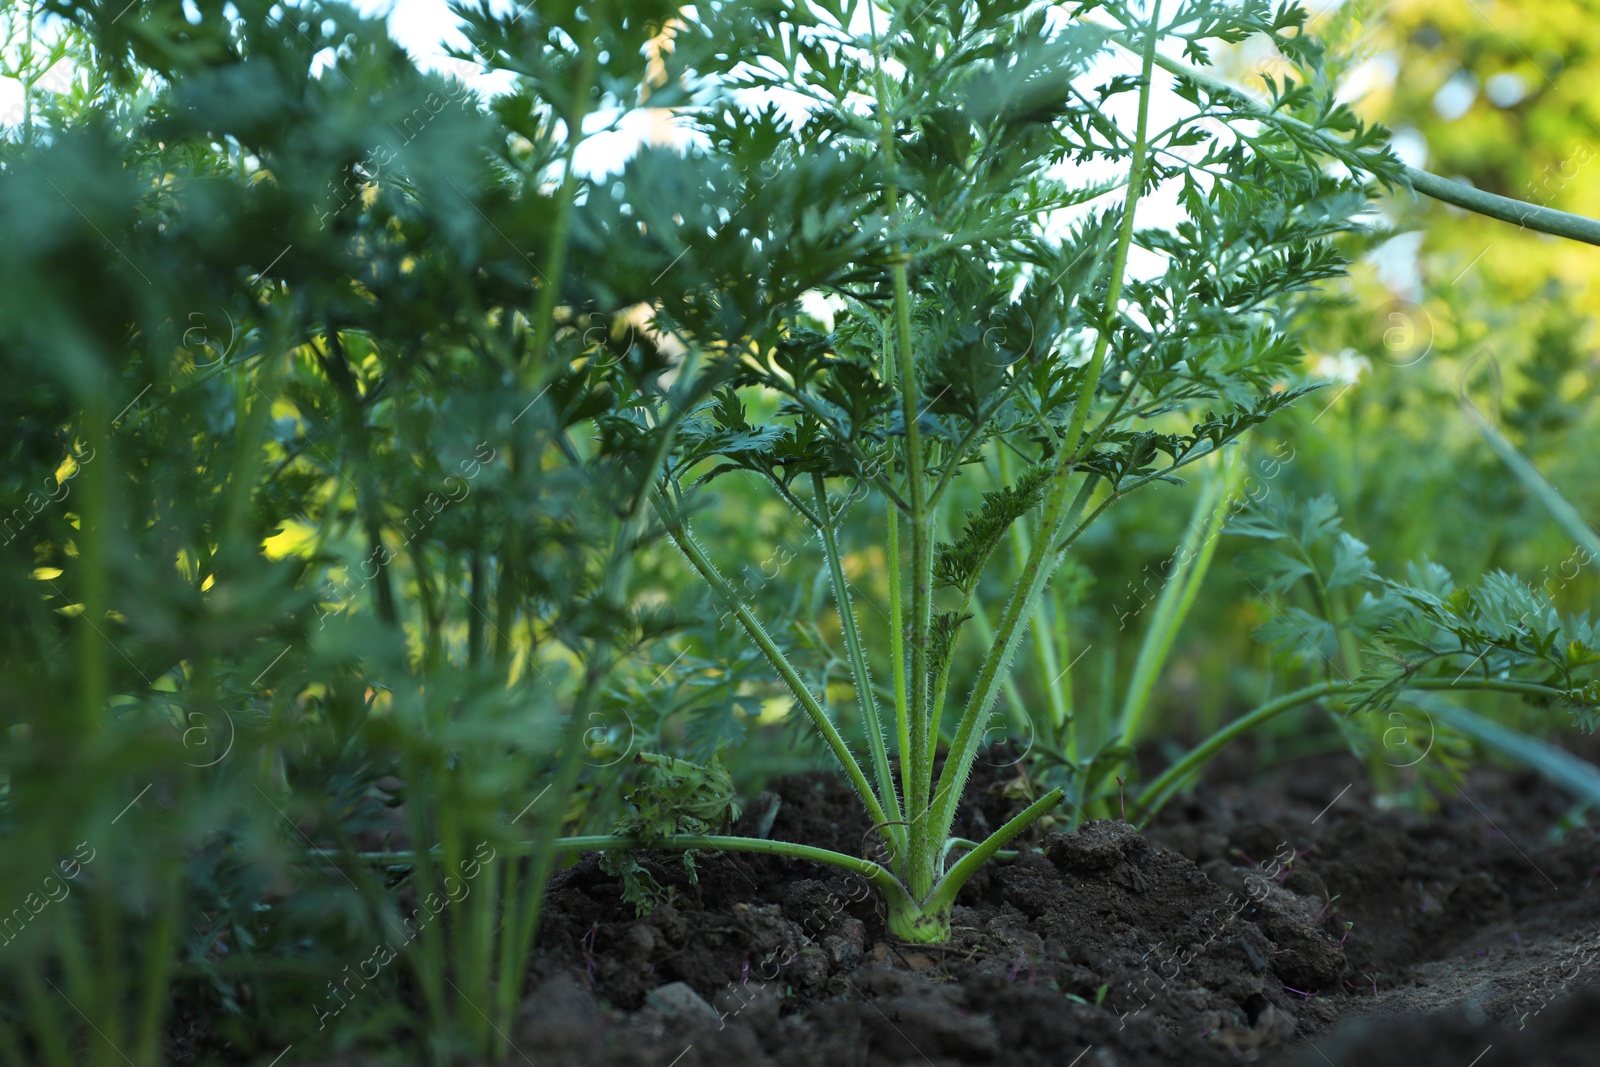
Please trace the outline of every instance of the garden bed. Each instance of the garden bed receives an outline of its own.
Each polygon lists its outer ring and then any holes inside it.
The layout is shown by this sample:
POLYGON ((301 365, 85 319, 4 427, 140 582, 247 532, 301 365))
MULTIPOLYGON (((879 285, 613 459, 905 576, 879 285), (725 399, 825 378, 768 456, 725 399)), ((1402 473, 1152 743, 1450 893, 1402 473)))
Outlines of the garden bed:
MULTIPOLYGON (((1476 771, 1431 817, 1375 809, 1358 766, 1347 758, 1317 758, 1284 767, 1252 787, 1217 784, 1173 805, 1147 836, 1118 821, 1095 821, 1070 834, 1047 832, 1036 851, 986 869, 964 892, 949 945, 909 947, 889 943, 874 897, 848 875, 801 862, 751 855, 700 856, 694 884, 674 859, 651 863, 674 900, 640 919, 591 856, 559 875, 552 890, 533 982, 514 1040, 533 1063, 674 1064, 1047 1064, 1406 1063, 1409 1067, 1592 1062, 1592 1049, 1559 1052, 1593 1030, 1600 993, 1564 998, 1591 979, 1600 918, 1596 841, 1587 828, 1553 841, 1548 833, 1565 805, 1536 781, 1491 770, 1476 771)), ((859 853, 866 826, 846 789, 793 776, 772 786, 781 800, 769 835, 859 853)), ((993 770, 975 789, 958 831, 974 837, 1019 805, 1015 770, 993 770)), ((740 831, 759 831, 755 811, 740 831)))

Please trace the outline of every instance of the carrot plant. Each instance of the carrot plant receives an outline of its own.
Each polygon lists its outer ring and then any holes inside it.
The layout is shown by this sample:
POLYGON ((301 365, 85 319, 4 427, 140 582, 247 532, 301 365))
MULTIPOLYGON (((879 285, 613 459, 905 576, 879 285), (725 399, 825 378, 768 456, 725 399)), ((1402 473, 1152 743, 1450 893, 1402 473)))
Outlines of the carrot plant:
MULTIPOLYGON (((707 7, 675 30, 674 48, 712 87, 682 117, 700 145, 692 166, 700 196, 661 206, 634 194, 657 163, 640 159, 592 209, 612 234, 635 224, 645 233, 641 272, 659 270, 655 326, 702 359, 707 397, 683 422, 651 499, 657 521, 710 593, 714 612, 754 644, 846 776, 870 820, 875 843, 864 858, 799 844, 676 831, 673 823, 562 842, 566 848, 725 848, 811 859, 859 872, 882 890, 891 933, 912 942, 945 940, 955 897, 976 869, 1064 799, 1052 788, 980 843, 951 837, 963 790, 1030 621, 1038 620, 1045 590, 1085 529, 1131 493, 1210 459, 1318 385, 1301 377, 1297 318, 1310 290, 1344 270, 1337 239, 1357 231, 1379 185, 1409 186, 1472 209, 1586 240, 1591 224, 1473 193, 1399 164, 1381 136, 1332 99, 1304 10, 1295 5, 935 3, 824 3, 707 7), (841 724, 807 676, 820 634, 794 648, 751 594, 813 575, 729 576, 696 518, 714 484, 733 475, 758 481, 790 519, 811 531, 842 647, 819 650, 846 667, 854 714, 841 724), (1264 34, 1304 77, 1267 81, 1265 104, 1176 60, 1205 61, 1208 45, 1264 34), (870 603, 847 572, 862 559, 843 538, 864 526, 881 538, 889 603, 870 603), (971 678, 954 673, 955 652, 974 616, 983 616, 978 665, 971 678), (1158 195, 1175 199, 1182 221, 1141 228, 1138 207, 1158 195), (989 565, 1008 537, 1016 559, 1007 584, 995 585, 989 565), (963 515, 954 514, 959 485, 987 486, 963 515)), ((1069 761, 1081 796, 1124 765, 1170 639, 1196 595, 1239 475, 1226 466, 1203 498, 1193 553, 1161 603, 1118 722, 1100 750, 1069 761)), ((1399 673, 1348 683, 1360 702, 1382 701, 1396 686, 1443 687, 1407 658, 1399 673)), ((1548 699, 1579 699, 1576 678, 1513 681, 1500 674, 1479 684, 1548 699)), ((1144 810, 1153 810, 1216 749, 1199 750, 1144 790, 1144 810)), ((1356 581, 1359 559, 1338 558, 1336 579, 1356 581)), ((1071 713, 1056 700, 1048 719, 1063 732, 1071 713)), ((1050 635, 1034 634, 1041 660, 1050 660, 1050 635)))
POLYGON ((1158 88, 1157 58, 1175 43, 1203 59, 1207 44, 1261 34, 1314 69, 1320 55, 1296 6, 994 3, 708 6, 674 32, 674 49, 714 87, 682 117, 704 148, 688 161, 697 195, 662 205, 641 195, 658 160, 642 158, 584 208, 579 225, 610 233, 641 230, 640 273, 659 272, 655 326, 700 358, 706 398, 686 414, 654 488, 652 511, 726 620, 754 643, 848 778, 871 822, 877 848, 868 859, 791 843, 672 832, 568 839, 563 847, 729 848, 815 859, 862 873, 883 891, 891 932, 911 942, 945 940, 956 895, 977 868, 1063 799, 1052 789, 976 845, 951 838, 959 803, 999 694, 1043 592, 1082 531, 1129 494, 1218 455, 1245 432, 1316 387, 1297 378, 1296 302, 1344 266, 1333 239, 1360 226, 1372 179, 1398 181, 1401 167, 1374 131, 1310 84, 1275 84, 1274 120, 1246 122, 1232 95, 1188 78, 1158 88), (724 573, 694 517, 719 479, 752 476, 815 538, 854 695, 856 748, 748 592, 724 573), (888 570, 889 604, 862 608, 843 534, 860 516, 877 528, 888 570), (978 605, 994 622, 974 677, 954 676, 952 655, 978 605), (990 560, 1019 523, 1027 546, 1008 588, 985 582, 990 560), (951 512, 956 488, 1001 456, 1005 475, 962 516, 951 512), (1157 194, 1173 194, 1187 218, 1170 227, 1139 227, 1138 205, 1157 194), (1132 50, 1131 70, 1108 65, 1118 43, 1132 50), (807 312, 819 295, 834 311, 831 325, 807 312))

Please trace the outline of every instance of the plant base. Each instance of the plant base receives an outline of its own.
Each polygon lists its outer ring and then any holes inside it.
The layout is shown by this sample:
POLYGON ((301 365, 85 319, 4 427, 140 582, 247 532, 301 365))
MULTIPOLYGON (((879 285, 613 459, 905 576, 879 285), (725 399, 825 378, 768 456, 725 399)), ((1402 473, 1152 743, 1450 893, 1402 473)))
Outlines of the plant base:
POLYGON ((936 909, 921 908, 908 903, 898 907, 890 906, 888 916, 889 933, 903 942, 922 944, 942 943, 949 940, 951 933, 951 908, 947 906, 936 909))

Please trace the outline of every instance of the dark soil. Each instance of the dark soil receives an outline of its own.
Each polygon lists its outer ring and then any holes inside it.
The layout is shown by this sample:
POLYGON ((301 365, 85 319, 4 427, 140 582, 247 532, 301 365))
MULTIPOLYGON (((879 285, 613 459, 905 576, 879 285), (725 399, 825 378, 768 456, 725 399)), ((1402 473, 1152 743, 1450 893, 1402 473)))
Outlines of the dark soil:
MULTIPOLYGON (((697 882, 673 859, 651 865, 674 899, 641 919, 590 856, 561 874, 552 889, 530 996, 514 1041, 528 1062, 656 1067, 879 1064, 1142 1065, 1276 1064, 1447 1067, 1600 1064, 1600 991, 1581 991, 1600 969, 1600 848, 1591 829, 1549 836, 1567 804, 1536 780, 1491 770, 1476 772, 1429 816, 1375 809, 1356 763, 1323 757, 1290 765, 1251 785, 1207 786, 1175 804, 1146 836, 1119 821, 1094 821, 1071 833, 1049 832, 1016 862, 990 865, 961 897, 952 942, 936 948, 893 945, 864 882, 809 863, 743 854, 699 856, 697 882)), ((782 799, 768 836, 860 854, 867 828, 847 789, 796 776, 771 786, 782 799)), ((1014 767, 982 781, 958 831, 975 837, 1027 801, 1014 767)))

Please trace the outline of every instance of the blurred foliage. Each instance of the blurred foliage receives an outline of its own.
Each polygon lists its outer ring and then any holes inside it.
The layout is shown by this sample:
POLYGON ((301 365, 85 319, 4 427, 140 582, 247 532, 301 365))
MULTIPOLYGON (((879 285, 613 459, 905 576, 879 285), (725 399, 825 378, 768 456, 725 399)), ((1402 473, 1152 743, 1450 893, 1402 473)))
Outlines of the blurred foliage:
MULTIPOLYGON (((1309 368, 1335 379, 1323 399, 1299 408, 1257 435, 1245 493, 1251 500, 1334 497, 1349 534, 1360 539, 1382 573, 1397 574, 1428 559, 1462 577, 1507 570, 1569 612, 1589 611, 1600 591, 1593 561, 1506 470, 1463 408, 1464 400, 1500 427, 1590 522, 1600 521, 1600 423, 1593 272, 1599 251, 1406 195, 1385 202, 1382 225, 1369 237, 1345 239, 1351 277, 1323 287, 1321 304, 1305 318, 1309 368)), ((1456 5, 1425 1, 1387 4, 1348 2, 1321 14, 1311 26, 1329 45, 1327 66, 1363 117, 1388 125, 1408 162, 1507 196, 1591 216, 1600 215, 1600 171, 1594 167, 1597 24, 1580 4, 1456 5)), ((1230 535, 1224 542, 1158 692, 1156 738, 1206 731, 1306 677, 1248 637, 1291 605, 1233 563, 1252 547, 1230 535)), ((1071 655, 1086 652, 1072 674, 1077 705, 1105 720, 1134 658, 1136 643, 1171 565, 1171 545, 1182 535, 1182 510, 1135 504, 1084 540, 1085 562, 1099 593, 1073 609, 1071 655)), ((1263 758, 1343 746, 1347 740, 1325 717, 1307 709, 1266 728, 1261 739, 1263 758)), ((1256 38, 1217 58, 1226 76, 1260 94, 1263 74, 1292 70, 1284 57, 1256 38)), ((1473 702, 1536 734, 1558 738, 1571 719, 1485 694, 1473 702)))
POLYGON ((597 435, 595 423, 657 388, 663 357, 642 333, 612 329, 626 277, 562 267, 577 192, 569 157, 588 111, 637 101, 665 8, 605 4, 473 17, 485 64, 520 72, 492 110, 462 83, 419 71, 377 23, 339 6, 149 2, 134 9, 64 3, 9 13, 6 61, 34 95, 0 151, 0 361, 5 367, 0 600, 5 946, 0 962, 0 1057, 26 1064, 157 1063, 171 1034, 201 1033, 186 1055, 276 1056, 286 1047, 414 1040, 432 1061, 505 1051, 558 829, 591 823, 625 785, 610 775, 605 796, 577 788, 610 693, 652 639, 672 628, 659 568, 634 574, 629 561, 649 542, 633 521, 642 472, 626 441, 597 435), (62 57, 82 73, 61 93, 47 78, 62 57))

